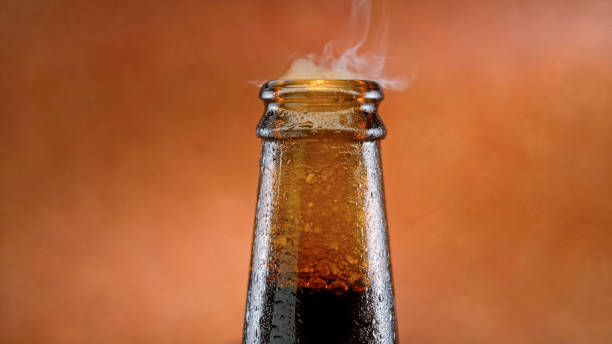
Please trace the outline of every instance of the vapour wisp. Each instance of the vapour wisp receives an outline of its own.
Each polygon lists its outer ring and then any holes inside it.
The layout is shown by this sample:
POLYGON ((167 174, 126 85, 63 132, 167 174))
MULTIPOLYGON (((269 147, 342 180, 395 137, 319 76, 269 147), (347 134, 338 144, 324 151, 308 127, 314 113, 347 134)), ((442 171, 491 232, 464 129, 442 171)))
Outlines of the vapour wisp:
POLYGON ((372 13, 372 3, 368 0, 353 0, 349 19, 345 28, 336 39, 329 42, 325 45, 320 55, 310 54, 294 59, 289 69, 279 79, 364 79, 376 81, 385 88, 398 90, 407 87, 409 78, 393 77, 384 74, 384 68, 387 61, 386 48, 386 38, 388 23, 382 5, 377 20, 373 22, 372 13))

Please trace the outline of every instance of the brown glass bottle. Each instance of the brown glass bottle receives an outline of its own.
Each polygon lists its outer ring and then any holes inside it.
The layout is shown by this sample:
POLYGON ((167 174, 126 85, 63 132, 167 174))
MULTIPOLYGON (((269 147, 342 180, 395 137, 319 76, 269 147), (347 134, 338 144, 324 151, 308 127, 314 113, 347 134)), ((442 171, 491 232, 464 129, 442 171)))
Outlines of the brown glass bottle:
POLYGON ((375 82, 358 80, 280 80, 268 82, 262 86, 261 97, 266 102, 266 110, 257 128, 257 134, 262 140, 259 190, 243 339, 243 343, 397 343, 395 307, 389 255, 386 218, 380 159, 379 139, 385 137, 385 129, 377 113, 377 105, 383 98, 381 88, 375 82))

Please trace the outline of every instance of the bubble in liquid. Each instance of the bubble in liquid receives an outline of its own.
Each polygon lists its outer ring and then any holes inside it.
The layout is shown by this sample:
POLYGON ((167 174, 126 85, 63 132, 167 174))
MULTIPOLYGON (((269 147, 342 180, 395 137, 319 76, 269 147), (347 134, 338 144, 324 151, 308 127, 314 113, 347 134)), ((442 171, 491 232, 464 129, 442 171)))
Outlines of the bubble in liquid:
POLYGON ((317 277, 314 277, 309 280, 308 285, 309 288, 315 291, 319 291, 326 288, 327 287, 327 283, 322 279, 317 277))
POLYGON ((339 280, 337 280, 329 284, 327 289, 333 292, 338 295, 340 295, 348 290, 348 286, 343 282, 339 280))

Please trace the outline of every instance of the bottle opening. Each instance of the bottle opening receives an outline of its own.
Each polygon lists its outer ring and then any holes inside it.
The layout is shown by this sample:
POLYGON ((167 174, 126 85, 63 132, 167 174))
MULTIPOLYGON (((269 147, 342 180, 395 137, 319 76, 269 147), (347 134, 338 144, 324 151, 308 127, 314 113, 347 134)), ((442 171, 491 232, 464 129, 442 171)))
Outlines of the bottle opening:
POLYGON ((377 112, 378 103, 384 98, 381 86, 374 81, 362 80, 293 79, 268 81, 262 85, 260 97, 266 103, 266 110, 257 128, 257 134, 260 138, 269 139, 299 139, 312 140, 325 139, 374 140, 383 138, 386 134, 384 126, 377 112))
POLYGON ((381 101, 384 98, 381 86, 374 81, 364 80, 338 80, 316 79, 292 79, 290 80, 274 80, 266 82, 262 86, 260 96, 261 99, 279 102, 322 102, 326 101, 343 102, 351 102, 368 103, 381 101))

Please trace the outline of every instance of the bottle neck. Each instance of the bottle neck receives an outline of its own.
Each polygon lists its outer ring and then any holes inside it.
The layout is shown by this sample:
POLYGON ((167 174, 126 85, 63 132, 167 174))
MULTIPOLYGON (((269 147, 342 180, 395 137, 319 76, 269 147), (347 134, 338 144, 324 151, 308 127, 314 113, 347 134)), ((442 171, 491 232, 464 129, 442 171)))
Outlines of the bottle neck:
POLYGON ((381 139, 386 135, 385 127, 377 112, 378 105, 383 98, 382 90, 379 85, 371 81, 353 80, 279 80, 265 83, 262 87, 260 96, 265 102, 265 112, 257 128, 257 135, 262 139, 317 140, 338 140, 367 141, 381 139))

